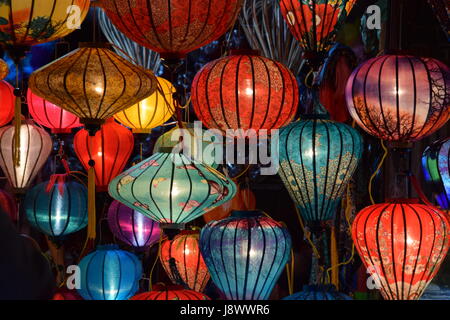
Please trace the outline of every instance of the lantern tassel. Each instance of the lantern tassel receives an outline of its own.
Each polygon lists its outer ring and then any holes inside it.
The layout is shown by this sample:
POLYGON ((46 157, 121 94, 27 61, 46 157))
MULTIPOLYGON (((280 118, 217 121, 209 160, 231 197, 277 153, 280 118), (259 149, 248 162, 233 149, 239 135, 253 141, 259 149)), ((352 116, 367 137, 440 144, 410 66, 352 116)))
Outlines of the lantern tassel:
POLYGON ((332 267, 331 276, 331 283, 335 286, 338 291, 339 287, 339 260, 337 246, 336 231, 336 227, 333 226, 331 232, 331 269, 332 267))
POLYGON ((93 241, 95 240, 96 236, 96 208, 95 195, 96 197, 95 190, 95 176, 94 165, 90 165, 90 167, 88 170, 88 230, 87 239, 93 241))
POLYGON ((21 114, 21 98, 20 96, 16 96, 15 100, 14 119, 14 144, 13 161, 15 166, 18 167, 20 166, 20 139, 21 121, 22 123, 21 114))

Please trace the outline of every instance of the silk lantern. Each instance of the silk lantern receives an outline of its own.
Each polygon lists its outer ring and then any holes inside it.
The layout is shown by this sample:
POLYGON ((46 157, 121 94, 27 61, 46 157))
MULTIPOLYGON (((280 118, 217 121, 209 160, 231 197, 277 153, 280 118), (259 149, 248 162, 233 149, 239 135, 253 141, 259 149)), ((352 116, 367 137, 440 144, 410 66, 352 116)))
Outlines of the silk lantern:
POLYGON ((422 166, 426 182, 431 188, 437 202, 442 209, 449 210, 450 208, 450 174, 449 170, 450 158, 450 138, 445 138, 447 139, 438 140, 430 146, 425 149, 422 158, 422 166))
POLYGON ((289 69, 276 61, 260 56, 255 51, 241 51, 237 50, 229 56, 207 63, 195 76, 192 87, 192 103, 196 114, 206 127, 221 130, 224 135, 227 129, 244 130, 238 136, 253 136, 252 128, 255 132, 265 134, 270 132, 260 132, 261 129, 268 130, 277 129, 289 123, 294 117, 296 113, 299 99, 298 86, 295 78, 289 69))
POLYGON ((56 300, 60 301, 67 300, 83 300, 77 293, 75 290, 70 290, 64 287, 59 289, 58 289, 51 300, 56 300))
POLYGON ((213 221, 209 223, 201 230, 200 239, 200 249, 214 283, 222 292, 228 300, 267 300, 289 259, 291 247, 291 238, 286 227, 271 219, 263 216, 261 212, 255 211, 234 211, 230 217, 219 221, 213 221))
POLYGON ((448 67, 435 59, 401 55, 383 55, 364 62, 351 75, 347 83, 346 92, 347 106, 352 117, 360 127, 370 134, 384 140, 400 142, 412 142, 417 141, 433 133, 444 125, 450 117, 450 71, 448 67))
POLYGON ((352 237, 357 250, 374 282, 379 288, 385 300, 418 300, 430 282, 436 274, 448 251, 450 238, 449 233, 449 223, 446 215, 434 207, 423 205, 412 199, 398 199, 388 203, 376 204, 363 209, 356 217, 352 226, 352 237))
POLYGON ((161 244, 160 259, 165 270, 172 282, 176 284, 183 285, 188 288, 195 291, 202 292, 210 279, 210 275, 199 249, 199 231, 182 231, 171 240, 167 239, 161 244))
POLYGON ((312 223, 333 219, 334 213, 348 182, 356 169, 362 154, 363 147, 361 135, 353 128, 345 124, 327 120, 325 116, 313 115, 308 120, 308 116, 282 129, 280 133, 279 144, 279 151, 280 165, 279 174, 292 199, 298 207, 304 219, 312 223))
POLYGON ((16 203, 14 199, 9 193, 4 190, 0 189, 0 209, 10 217, 12 221, 17 221, 18 215, 18 209, 16 203))
POLYGON ((205 295, 201 293, 190 290, 187 290, 180 286, 153 285, 153 291, 138 294, 129 300, 210 300, 210 298, 205 295))
POLYGON ((125 0, 99 0, 100 5, 115 26, 129 38, 141 45, 160 53, 162 57, 167 59, 182 58, 188 53, 205 45, 217 39, 232 27, 243 4, 243 0, 154 0, 150 2, 145 0, 136 0, 132 2, 125 0))
POLYGON ((181 153, 173 153, 169 150, 162 150, 165 152, 158 153, 132 167, 113 179, 109 185, 109 193, 111 197, 161 223, 170 224, 174 227, 191 221, 232 198, 236 191, 236 186, 232 181, 211 167, 200 163, 196 163, 181 153))
POLYGON ((7 63, 2 59, 0 59, 0 80, 2 80, 6 78, 8 76, 9 72, 9 68, 7 63))
POLYGON ((3 126, 9 123, 13 119, 14 113, 15 100, 14 93, 14 88, 6 81, 2 80, 0 83, 0 101, 1 105, 0 114, 0 126, 3 126))
POLYGON ((131 246, 138 248, 147 248, 159 241, 161 235, 161 231, 158 223, 154 221, 142 214, 134 210, 115 200, 109 206, 107 218, 109 227, 114 236, 123 242, 131 246))
POLYGON ((81 284, 77 292, 86 300, 126 300, 133 296, 139 288, 139 281, 142 275, 142 265, 140 260, 134 254, 119 249, 117 245, 103 245, 97 247, 97 250, 84 257, 79 263, 81 284))
POLYGON ((287 297, 283 298, 283 300, 352 300, 352 298, 347 295, 340 293, 336 289, 333 285, 305 285, 302 291, 294 294, 287 297))

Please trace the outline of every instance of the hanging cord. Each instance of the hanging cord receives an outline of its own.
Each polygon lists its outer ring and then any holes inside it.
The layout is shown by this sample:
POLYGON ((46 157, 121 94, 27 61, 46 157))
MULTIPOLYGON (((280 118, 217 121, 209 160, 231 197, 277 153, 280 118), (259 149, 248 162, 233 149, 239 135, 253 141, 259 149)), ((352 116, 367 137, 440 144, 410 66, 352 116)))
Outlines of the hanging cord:
POLYGON ((305 238, 309 243, 313 251, 313 253, 316 257, 318 260, 321 257, 317 248, 313 242, 311 238, 311 233, 308 229, 307 231, 306 227, 305 227, 299 211, 297 207, 296 205, 295 208, 299 223, 301 227, 305 238))
POLYGON ((21 114, 22 112, 21 108, 22 108, 21 92, 19 80, 20 78, 20 61, 16 61, 15 65, 16 67, 16 87, 14 91, 15 98, 14 119, 14 144, 13 161, 15 166, 18 167, 20 166, 20 139, 21 139, 20 135, 22 120, 21 114))
POLYGON ((382 147, 384 151, 384 153, 375 171, 372 175, 369 180, 368 189, 368 191, 370 199, 372 205, 376 203, 375 202, 372 195, 372 185, 373 181, 377 175, 383 165, 386 158, 388 154, 388 150, 385 145, 383 140, 380 139, 380 142, 382 147))

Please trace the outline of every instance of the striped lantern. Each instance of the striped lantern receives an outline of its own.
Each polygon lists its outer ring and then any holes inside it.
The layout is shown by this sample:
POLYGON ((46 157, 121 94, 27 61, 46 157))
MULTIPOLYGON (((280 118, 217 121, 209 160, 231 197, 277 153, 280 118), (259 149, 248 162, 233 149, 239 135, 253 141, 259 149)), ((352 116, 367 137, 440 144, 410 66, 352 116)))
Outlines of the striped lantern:
POLYGON ((204 300, 210 300, 210 298, 203 294, 195 291, 185 289, 181 286, 153 285, 153 291, 141 293, 131 298, 130 300, 204 300))
POLYGON ((333 285, 305 285, 302 291, 299 292, 284 298, 281 300, 352 300, 351 296, 338 292, 333 285))

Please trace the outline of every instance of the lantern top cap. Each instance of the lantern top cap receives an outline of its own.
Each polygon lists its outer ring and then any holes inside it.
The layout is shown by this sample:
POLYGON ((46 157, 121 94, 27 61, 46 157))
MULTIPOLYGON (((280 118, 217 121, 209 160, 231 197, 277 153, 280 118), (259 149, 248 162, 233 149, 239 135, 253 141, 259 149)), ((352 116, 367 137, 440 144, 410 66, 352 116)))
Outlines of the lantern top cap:
POLYGON ((261 211, 255 210, 253 211, 232 211, 231 216, 231 217, 242 218, 251 218, 260 217, 263 215, 261 211))
POLYGON ((79 44, 79 48, 99 48, 110 49, 114 46, 110 43, 106 42, 80 42, 79 44))

